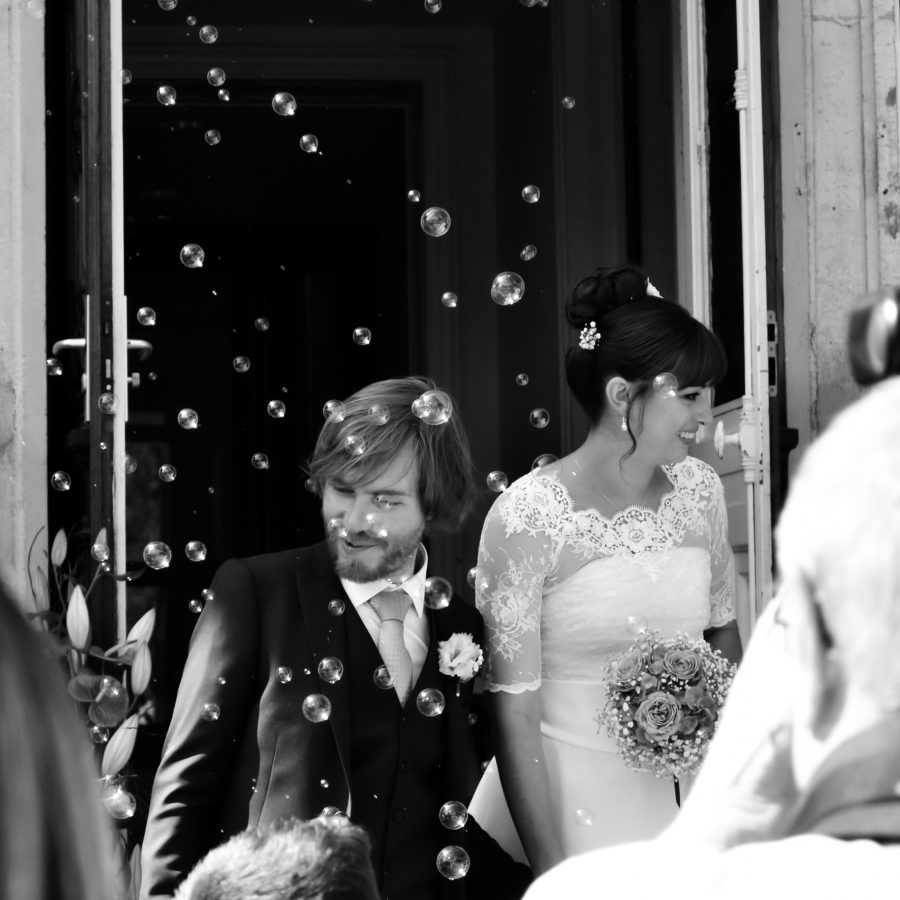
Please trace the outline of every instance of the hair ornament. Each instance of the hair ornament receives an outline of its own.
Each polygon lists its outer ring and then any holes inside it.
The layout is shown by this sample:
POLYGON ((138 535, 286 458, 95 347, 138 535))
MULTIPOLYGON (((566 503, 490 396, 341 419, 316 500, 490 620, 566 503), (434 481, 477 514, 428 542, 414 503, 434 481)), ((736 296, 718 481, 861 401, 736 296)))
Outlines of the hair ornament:
POLYGON ((589 350, 595 349, 596 345, 599 341, 601 337, 601 333, 597 330, 595 321, 591 321, 588 325, 582 328, 579 338, 579 345, 582 349, 589 350))

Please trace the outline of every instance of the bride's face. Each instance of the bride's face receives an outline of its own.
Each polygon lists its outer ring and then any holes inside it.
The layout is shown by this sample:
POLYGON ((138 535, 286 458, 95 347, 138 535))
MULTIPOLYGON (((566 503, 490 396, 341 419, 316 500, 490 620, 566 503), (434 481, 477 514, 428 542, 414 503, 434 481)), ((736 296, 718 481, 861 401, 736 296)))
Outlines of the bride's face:
POLYGON ((656 464, 673 464, 685 459, 691 446, 695 444, 700 427, 711 423, 711 389, 699 386, 692 386, 677 390, 674 396, 661 396, 650 391, 640 410, 632 410, 631 426, 637 440, 638 451, 656 464))

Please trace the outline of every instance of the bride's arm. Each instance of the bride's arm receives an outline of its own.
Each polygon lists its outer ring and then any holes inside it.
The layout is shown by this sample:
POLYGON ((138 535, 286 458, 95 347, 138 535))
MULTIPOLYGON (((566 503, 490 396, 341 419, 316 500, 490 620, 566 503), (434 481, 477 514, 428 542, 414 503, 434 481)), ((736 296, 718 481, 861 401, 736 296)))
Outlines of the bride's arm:
POLYGON ((479 551, 475 601, 484 618, 486 640, 484 678, 485 691, 490 692, 495 734, 495 749, 501 781, 513 821, 535 874, 540 874, 564 858, 550 803, 550 789, 540 730, 541 641, 540 618, 544 582, 555 562, 555 545, 542 524, 541 484, 527 481, 514 486, 497 500, 485 520, 479 551))
POLYGON ((547 769, 544 761, 540 727, 540 691, 518 693, 496 692, 491 697, 496 733, 495 747, 500 778, 509 809, 535 876, 542 874, 565 858, 554 819, 549 811, 552 807, 547 769))

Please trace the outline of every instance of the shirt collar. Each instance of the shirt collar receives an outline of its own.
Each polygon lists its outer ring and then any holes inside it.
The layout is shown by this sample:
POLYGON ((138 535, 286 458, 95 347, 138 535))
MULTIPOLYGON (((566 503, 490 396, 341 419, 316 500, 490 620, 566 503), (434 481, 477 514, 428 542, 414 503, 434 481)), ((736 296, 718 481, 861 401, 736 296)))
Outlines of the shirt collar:
MULTIPOLYGON (((403 590, 409 595, 417 615, 421 618, 424 608, 425 581, 427 576, 428 555, 424 545, 420 544, 417 553, 417 558, 421 563, 413 574, 402 586, 403 590)), ((383 578, 370 582, 353 582, 341 577, 341 583, 354 608, 359 608, 379 593, 395 586, 383 578)))

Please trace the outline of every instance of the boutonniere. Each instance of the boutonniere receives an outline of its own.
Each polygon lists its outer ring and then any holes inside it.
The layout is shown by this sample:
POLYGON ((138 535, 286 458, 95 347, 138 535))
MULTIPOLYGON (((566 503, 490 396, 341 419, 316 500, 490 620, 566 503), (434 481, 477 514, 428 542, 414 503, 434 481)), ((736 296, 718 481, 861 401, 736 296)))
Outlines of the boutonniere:
POLYGON ((473 639, 471 634, 465 633, 454 633, 447 640, 438 642, 439 671, 442 675, 459 678, 457 686, 457 697, 459 693, 459 683, 470 681, 478 671, 483 662, 483 652, 481 648, 473 639))

